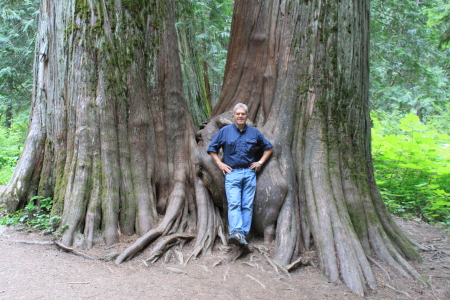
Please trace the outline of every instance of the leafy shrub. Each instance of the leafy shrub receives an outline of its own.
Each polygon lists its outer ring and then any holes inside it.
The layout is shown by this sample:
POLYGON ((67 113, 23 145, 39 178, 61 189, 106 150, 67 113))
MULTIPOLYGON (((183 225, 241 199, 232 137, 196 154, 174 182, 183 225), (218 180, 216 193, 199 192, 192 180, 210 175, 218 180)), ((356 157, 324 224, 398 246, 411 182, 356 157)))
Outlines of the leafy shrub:
POLYGON ((59 225, 61 217, 56 215, 54 216, 50 216, 51 209, 53 204, 53 198, 45 198, 41 196, 36 196, 31 198, 29 204, 23 209, 17 211, 13 213, 5 215, 0 218, 0 224, 3 225, 15 226, 16 225, 23 224, 27 226, 32 230, 40 230, 49 233, 55 231, 59 225))
POLYGON ((14 122, 9 130, 0 126, 0 185, 4 185, 8 183, 23 149, 23 145, 26 137, 27 128, 28 126, 26 122, 14 122))
POLYGON ((383 197, 386 204, 393 213, 405 216, 411 215, 418 216, 429 222, 443 222, 450 226, 450 138, 448 134, 438 132, 433 125, 426 125, 420 122, 419 118, 413 114, 408 114, 397 124, 387 121, 380 122, 377 118, 374 118, 374 126, 372 130, 372 140, 375 175, 383 197))

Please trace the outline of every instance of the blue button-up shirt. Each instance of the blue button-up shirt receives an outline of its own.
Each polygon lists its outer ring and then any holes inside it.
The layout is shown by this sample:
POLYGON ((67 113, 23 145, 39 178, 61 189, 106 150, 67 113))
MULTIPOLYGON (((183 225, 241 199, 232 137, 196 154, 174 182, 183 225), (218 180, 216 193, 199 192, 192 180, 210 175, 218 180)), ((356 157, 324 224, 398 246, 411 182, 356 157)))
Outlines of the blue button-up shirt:
POLYGON ((220 148, 223 148, 224 157, 223 158, 224 163, 231 167, 246 166, 250 165, 255 159, 255 153, 257 146, 260 146, 263 151, 273 147, 269 141, 265 139, 264 135, 257 129, 255 127, 247 126, 247 124, 241 132, 235 124, 223 126, 215 136, 208 147, 207 152, 214 152, 218 153, 220 148))

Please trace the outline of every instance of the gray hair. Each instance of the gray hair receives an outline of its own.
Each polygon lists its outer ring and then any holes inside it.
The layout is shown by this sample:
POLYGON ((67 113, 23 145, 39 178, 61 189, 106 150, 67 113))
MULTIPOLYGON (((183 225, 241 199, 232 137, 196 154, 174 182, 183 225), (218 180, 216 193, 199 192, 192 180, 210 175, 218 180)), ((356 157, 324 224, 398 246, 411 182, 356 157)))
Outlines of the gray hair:
POLYGON ((247 105, 246 105, 242 103, 239 103, 235 105, 233 109, 233 114, 235 114, 236 110, 239 108, 243 108, 246 112, 247 113, 248 113, 248 109, 247 105))

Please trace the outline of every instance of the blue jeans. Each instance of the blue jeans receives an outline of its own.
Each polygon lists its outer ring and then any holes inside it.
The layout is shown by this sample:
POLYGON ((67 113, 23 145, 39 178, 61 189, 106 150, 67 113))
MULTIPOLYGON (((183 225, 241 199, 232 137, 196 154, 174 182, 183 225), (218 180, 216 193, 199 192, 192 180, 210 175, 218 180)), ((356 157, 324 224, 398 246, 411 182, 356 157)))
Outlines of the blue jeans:
POLYGON ((228 205, 228 216, 230 235, 235 232, 239 232, 245 236, 249 233, 252 221, 253 205, 256 188, 256 173, 254 170, 248 169, 233 169, 232 172, 225 175, 225 187, 228 205))

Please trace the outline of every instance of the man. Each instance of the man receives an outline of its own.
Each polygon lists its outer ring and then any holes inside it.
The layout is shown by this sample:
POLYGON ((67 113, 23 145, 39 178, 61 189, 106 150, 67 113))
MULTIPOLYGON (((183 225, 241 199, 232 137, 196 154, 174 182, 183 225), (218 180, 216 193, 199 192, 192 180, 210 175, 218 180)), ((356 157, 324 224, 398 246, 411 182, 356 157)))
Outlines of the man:
POLYGON ((207 150, 219 168, 225 176, 225 187, 228 205, 228 215, 230 235, 228 242, 239 246, 248 247, 248 243, 246 237, 250 230, 252 218, 254 197, 256 189, 256 173, 269 158, 273 150, 272 144, 264 138, 263 134, 255 128, 245 124, 248 118, 248 108, 245 104, 239 103, 233 108, 233 119, 235 124, 225 126, 219 130, 211 142, 207 150), (255 161, 255 153, 258 145, 264 151, 260 161, 255 161), (218 155, 220 148, 223 148, 223 163, 218 155))

